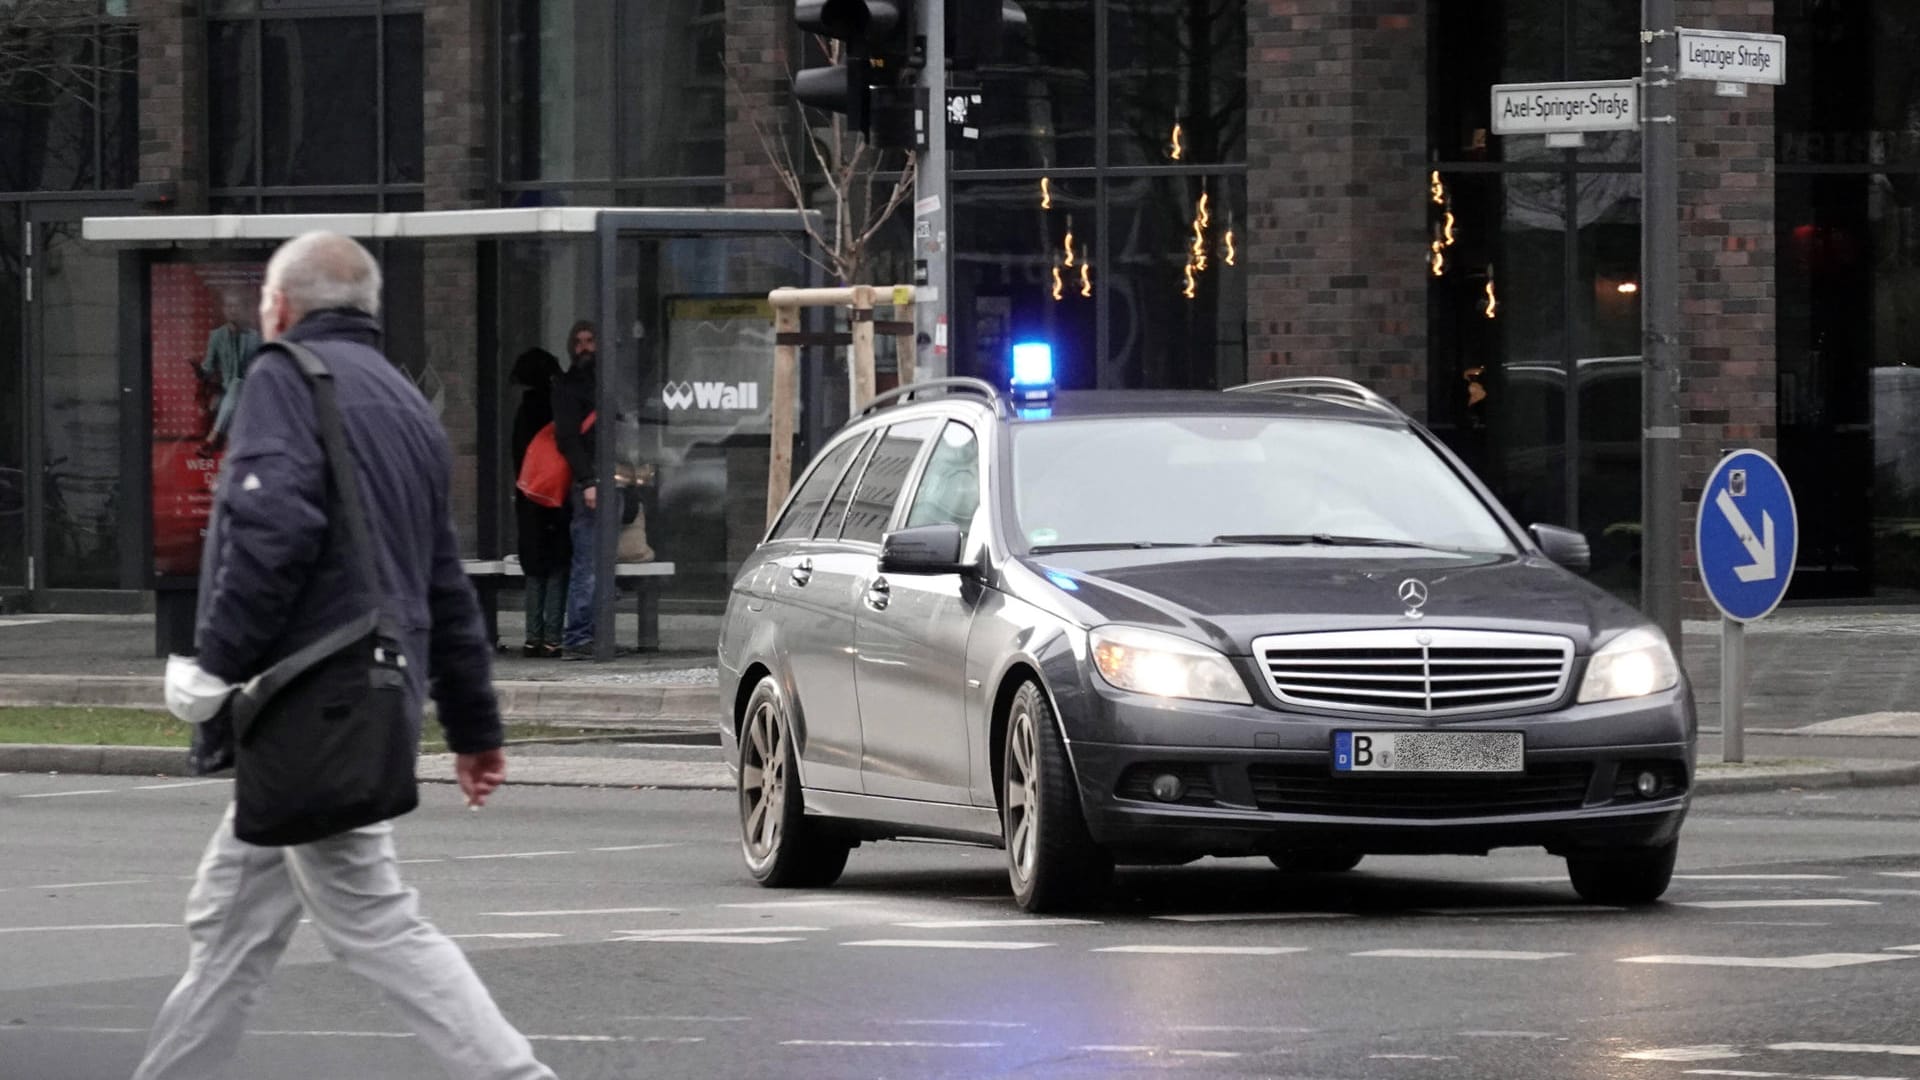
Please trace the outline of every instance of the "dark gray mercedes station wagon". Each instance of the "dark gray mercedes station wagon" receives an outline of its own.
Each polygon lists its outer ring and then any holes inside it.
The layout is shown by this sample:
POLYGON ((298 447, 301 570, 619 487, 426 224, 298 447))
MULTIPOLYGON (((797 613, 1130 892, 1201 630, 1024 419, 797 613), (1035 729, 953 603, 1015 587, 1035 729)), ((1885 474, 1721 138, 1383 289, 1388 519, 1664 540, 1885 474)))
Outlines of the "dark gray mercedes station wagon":
POLYGON ((928 837, 1004 847, 1014 897, 1030 912, 1098 904, 1116 864, 1178 864, 1206 856, 1265 856, 1286 872, 1340 872, 1372 853, 1484 853, 1501 846, 1537 846, 1565 857, 1573 887, 1592 903, 1651 903, 1668 888, 1694 770, 1696 727, 1690 689, 1663 635, 1636 611, 1578 577, 1588 553, 1581 535, 1543 524, 1523 529, 1435 436, 1373 392, 1345 380, 1296 377, 1215 392, 1051 392, 1044 367, 1017 358, 1010 391, 973 379, 941 379, 883 394, 821 449, 733 587, 719 647, 722 746, 736 772, 743 853, 752 876, 768 886, 828 886, 861 841, 928 837))

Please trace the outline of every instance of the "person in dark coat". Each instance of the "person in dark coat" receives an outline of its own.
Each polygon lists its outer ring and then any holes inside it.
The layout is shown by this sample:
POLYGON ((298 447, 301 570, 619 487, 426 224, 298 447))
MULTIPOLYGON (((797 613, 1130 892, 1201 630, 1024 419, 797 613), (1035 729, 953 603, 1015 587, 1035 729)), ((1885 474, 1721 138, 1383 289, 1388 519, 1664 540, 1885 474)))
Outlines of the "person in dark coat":
MULTIPOLYGON (((546 507, 534 502, 516 489, 514 498, 517 525, 519 562, 524 575, 526 629, 523 656, 557 658, 561 656, 571 554, 570 528, 571 512, 568 506, 546 507)), ((543 349, 530 348, 518 356, 509 378, 523 390, 513 419, 511 434, 514 476, 518 477, 533 437, 553 419, 552 384, 562 372, 557 358, 543 349)))
MULTIPOLYGON (((450 511, 453 458, 446 434, 418 388, 380 350, 381 270, 364 247, 343 235, 310 232, 283 245, 268 263, 260 310, 262 337, 299 342, 320 356, 330 372, 361 495, 377 583, 363 584, 356 553, 333 526, 330 486, 313 394, 293 359, 277 350, 256 356, 235 415, 203 559, 194 658, 170 658, 164 687, 170 712, 192 723, 211 722, 234 687, 365 613, 370 598, 401 631, 414 740, 430 695, 469 806, 479 808, 504 780, 503 728, 490 672, 493 647, 464 568, 450 511)), ((187 1080, 217 1075, 236 1051, 268 977, 306 914, 334 956, 382 989, 393 1010, 451 1075, 474 1080, 554 1080, 525 1037, 506 1020, 457 945, 420 916, 418 894, 401 882, 390 821, 286 847, 256 846, 237 839, 231 804, 202 857, 186 909, 191 948, 186 972, 162 1006, 136 1080, 187 1080)))
POLYGON ((585 421, 596 412, 597 391, 597 334, 592 322, 576 322, 569 333, 570 368, 554 383, 553 398, 556 443, 572 469, 572 495, 571 537, 573 551, 568 588, 567 612, 563 634, 564 656, 569 659, 586 659, 592 656, 594 641, 594 537, 597 506, 595 436, 585 421))

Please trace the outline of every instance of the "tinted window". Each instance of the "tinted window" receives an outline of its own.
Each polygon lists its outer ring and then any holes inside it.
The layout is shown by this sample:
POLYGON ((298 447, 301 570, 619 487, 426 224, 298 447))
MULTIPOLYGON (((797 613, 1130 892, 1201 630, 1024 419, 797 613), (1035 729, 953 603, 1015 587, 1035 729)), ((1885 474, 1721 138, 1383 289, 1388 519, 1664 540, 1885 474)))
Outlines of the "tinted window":
POLYGON ((811 535, 816 518, 830 491, 854 453, 861 447, 863 440, 851 439, 832 450, 810 471, 772 535, 771 539, 805 538, 811 535))
POLYGON ((887 527, 910 470, 924 444, 937 430, 938 420, 926 419, 895 425, 889 428, 881 440, 862 476, 849 508, 841 535, 843 539, 878 543, 887 527))
POLYGON ((933 450, 917 490, 906 521, 907 527, 947 523, 958 525, 965 531, 969 528, 979 504, 980 489, 978 471, 979 454, 977 437, 970 427, 951 421, 942 431, 940 441, 933 450))
POLYGON ((861 453, 835 489, 817 532, 817 536, 830 539, 837 538, 853 491, 872 456, 878 439, 869 439, 861 453))
POLYGON ((1207 545, 1217 537, 1330 534, 1476 550, 1511 552, 1511 542, 1488 508, 1416 434, 1405 428, 1340 421, 1244 417, 1163 417, 1022 425, 1014 432, 1013 461, 1018 527, 1030 545, 1160 543, 1207 545))

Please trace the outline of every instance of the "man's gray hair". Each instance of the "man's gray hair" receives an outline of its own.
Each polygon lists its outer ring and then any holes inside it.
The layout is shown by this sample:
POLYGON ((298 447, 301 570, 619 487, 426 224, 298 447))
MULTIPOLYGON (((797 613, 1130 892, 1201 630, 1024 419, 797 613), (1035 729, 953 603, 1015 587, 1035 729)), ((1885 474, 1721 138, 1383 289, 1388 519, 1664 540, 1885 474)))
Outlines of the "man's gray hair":
POLYGON ((273 255, 267 266, 266 287, 283 292, 295 318, 327 309, 348 308, 376 316, 380 313, 382 278, 378 263, 362 245, 350 237, 330 232, 309 232, 284 243, 273 255))

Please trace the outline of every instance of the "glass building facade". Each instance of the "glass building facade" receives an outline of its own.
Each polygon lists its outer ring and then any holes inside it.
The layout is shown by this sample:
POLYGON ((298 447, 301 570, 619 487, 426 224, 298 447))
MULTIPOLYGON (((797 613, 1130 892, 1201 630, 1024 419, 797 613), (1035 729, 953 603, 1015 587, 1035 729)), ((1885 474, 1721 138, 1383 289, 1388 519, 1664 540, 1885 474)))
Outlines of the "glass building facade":
MULTIPOLYGON (((1025 0, 1026 37, 984 69, 955 81, 982 91, 978 138, 956 144, 951 167, 951 372, 1001 380, 1013 340, 1046 337, 1069 387, 1220 387, 1287 368, 1287 337, 1330 294, 1303 288, 1297 310, 1277 310, 1268 286, 1331 220, 1383 212, 1354 193, 1368 182, 1288 141, 1349 92, 1403 102, 1386 123, 1358 114, 1328 122, 1358 143, 1409 148, 1400 214, 1425 237, 1409 249, 1348 252, 1357 280, 1371 267, 1418 265, 1424 291, 1365 318, 1407 325, 1421 349, 1412 409, 1486 478, 1520 519, 1576 526, 1593 542, 1596 581, 1627 596, 1637 588, 1640 503, 1640 160, 1637 134, 1594 135, 1568 150, 1489 133, 1492 84, 1637 75, 1638 5, 1555 0, 1408 0, 1388 14, 1283 19, 1246 0, 1025 0), (1313 220, 1291 220, 1261 200, 1280 178, 1313 220)), ((211 0, 196 15, 147 16, 116 2, 44 43, 74 77, 0 80, 0 596, 48 608, 147 589, 148 413, 138 400, 148 285, 126 254, 79 241, 83 216, 148 212, 286 213, 475 207, 784 205, 752 118, 791 113, 779 76, 808 52, 784 5, 702 0, 457 4, 428 0, 211 0), (470 125, 450 124, 446 72, 462 56, 477 57, 470 125), (470 185, 445 179, 462 162, 479 162, 470 185)), ((1767 302, 1745 313, 1773 343, 1754 355, 1695 355, 1725 377, 1726 394, 1768 397, 1776 421, 1746 440, 1773 446, 1800 493, 1803 539, 1794 600, 1920 600, 1920 211, 1920 10, 1894 0, 1727 0, 1715 12, 1788 37, 1789 82, 1756 100, 1775 152, 1751 174, 1753 199, 1723 212, 1774 223, 1773 243, 1719 280, 1750 281, 1767 302)), ((467 542, 511 534, 500 485, 512 359, 529 346, 562 353, 568 327, 589 309, 587 248, 526 240, 478 254, 385 245, 391 351, 460 432, 467 542), (444 321, 464 309, 481 329, 449 346, 444 321)), ((673 326, 807 275, 790 251, 692 259, 666 241, 622 256, 622 302, 634 309, 634 456, 661 466, 663 555, 687 562, 675 599, 709 605, 759 522, 728 490, 753 478, 763 433, 673 424, 659 391, 675 383, 673 326)), ((905 277, 912 247, 910 207, 878 234, 874 277, 905 277)), ((842 414, 832 399, 844 362, 809 354, 819 429, 842 414)), ((1702 156, 1732 131, 1686 132, 1702 156)), ((1711 401, 1688 422, 1716 423, 1711 401)))

